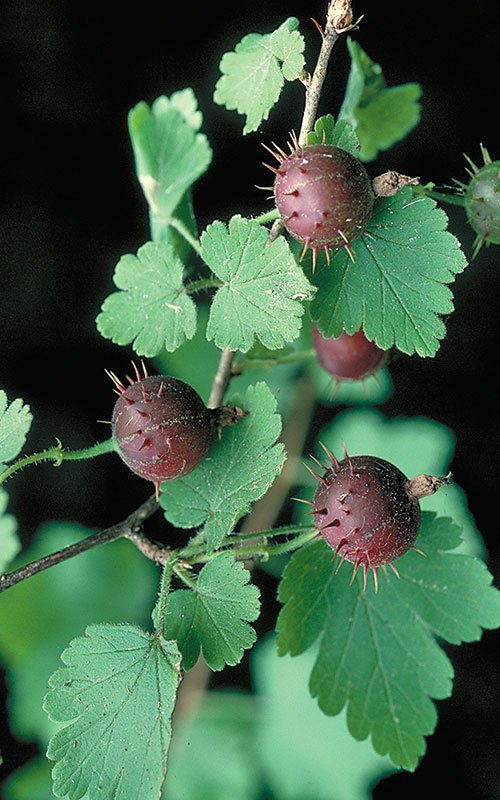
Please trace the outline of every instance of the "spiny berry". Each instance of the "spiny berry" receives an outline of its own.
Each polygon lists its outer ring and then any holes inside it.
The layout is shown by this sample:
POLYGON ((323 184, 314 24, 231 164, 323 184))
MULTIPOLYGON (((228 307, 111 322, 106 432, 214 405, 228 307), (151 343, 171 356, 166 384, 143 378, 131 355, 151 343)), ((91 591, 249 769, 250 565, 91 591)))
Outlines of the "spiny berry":
POLYGON ((374 341, 368 340, 362 328, 350 336, 344 330, 338 338, 333 337, 325 338, 319 331, 316 323, 313 328, 313 345, 320 363, 325 370, 336 379, 335 390, 342 381, 351 381, 362 380, 372 375, 386 362, 388 353, 377 346, 374 341))
POLYGON ((141 377, 136 368, 137 381, 126 387, 115 375, 109 373, 116 386, 119 396, 113 411, 112 422, 113 436, 120 456, 133 472, 146 479, 154 482, 157 494, 160 482, 174 480, 190 473, 204 458, 212 441, 217 420, 217 412, 207 408, 196 391, 184 382, 174 378, 160 375, 141 377))
POLYGON ((313 253, 313 270, 315 266, 317 252, 322 248, 329 259, 329 250, 344 247, 353 259, 351 242, 364 231, 371 217, 374 197, 370 179, 363 165, 354 155, 338 147, 328 144, 300 146, 295 138, 295 150, 290 146, 291 154, 271 151, 280 163, 279 169, 271 168, 276 174, 274 189, 276 204, 284 225, 293 238, 304 244, 302 258, 310 246, 313 253))
POLYGON ((473 248, 473 257, 475 257, 483 244, 500 244, 500 161, 492 161, 486 148, 481 144, 481 150, 485 166, 479 168, 466 155, 466 157, 473 170, 467 170, 471 177, 468 186, 456 180, 465 196, 464 200, 465 209, 469 223, 477 234, 473 248))
POLYGON ((411 548, 418 550, 414 545, 420 528, 421 514, 419 502, 420 498, 434 493, 438 488, 449 480, 449 475, 443 478, 422 475, 410 480, 393 464, 383 459, 372 456, 358 456, 350 457, 344 451, 344 459, 340 461, 323 446, 331 463, 322 476, 312 473, 320 481, 312 502, 312 512, 318 533, 334 551, 333 559, 340 554, 339 568, 345 559, 355 565, 351 583, 359 567, 363 568, 365 590, 369 568, 373 571, 376 591, 378 588, 378 568, 388 565, 400 576, 392 562, 402 556, 411 548))

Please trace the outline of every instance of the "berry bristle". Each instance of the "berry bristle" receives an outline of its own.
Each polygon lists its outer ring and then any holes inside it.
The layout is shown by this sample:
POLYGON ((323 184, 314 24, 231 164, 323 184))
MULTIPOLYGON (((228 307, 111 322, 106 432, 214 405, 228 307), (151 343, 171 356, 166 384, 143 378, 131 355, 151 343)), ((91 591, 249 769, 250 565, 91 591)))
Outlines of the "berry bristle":
POLYGON ((392 562, 388 562, 388 567, 389 565, 399 580, 401 577, 398 571, 392 562))
POLYGON ((315 472, 306 464, 304 464, 304 465, 315 479, 320 483, 326 485, 328 485, 328 483, 324 477, 320 476, 315 472))
POLYGON ((104 371, 114 384, 119 394, 123 393, 125 391, 125 387, 118 377, 112 372, 109 370, 105 369, 104 371))
POLYGON ((328 468, 323 465, 316 457, 311 454, 309 456, 318 466, 326 472, 327 472, 328 468))
MULTIPOLYGON (((288 157, 283 152, 282 155, 281 155, 273 150, 267 145, 263 142, 262 145, 280 164, 281 165, 285 159, 286 161, 288 157)), ((274 143, 272 144, 276 147, 274 143)))
POLYGON ((273 172, 277 175, 281 174, 280 173, 280 170, 264 162, 262 162, 263 166, 264 166, 273 172))
POLYGON ((333 453, 321 442, 319 442, 320 447, 323 449, 329 460, 333 469, 338 469, 340 465, 340 463, 333 453))
POLYGON ((294 501, 300 502, 305 504, 312 505, 313 503, 313 501, 295 497, 290 498, 294 501))

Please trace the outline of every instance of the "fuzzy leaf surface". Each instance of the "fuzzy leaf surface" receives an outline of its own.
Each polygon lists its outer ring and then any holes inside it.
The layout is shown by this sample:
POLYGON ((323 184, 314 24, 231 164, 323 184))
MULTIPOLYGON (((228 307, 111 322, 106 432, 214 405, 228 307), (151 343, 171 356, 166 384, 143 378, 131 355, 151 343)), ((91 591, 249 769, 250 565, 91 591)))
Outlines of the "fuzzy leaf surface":
POLYGON ((166 242, 148 242, 138 249, 137 255, 129 254, 122 256, 116 267, 113 280, 119 290, 106 297, 96 321, 99 332, 105 337, 120 345, 132 344, 136 354, 150 357, 157 355, 164 346, 167 351, 172 351, 194 336, 196 328, 196 307, 190 296, 185 293, 183 282, 183 265, 172 246, 166 242))
POLYGON ((6 392, 0 389, 0 474, 5 467, 5 464, 13 459, 18 455, 24 444, 33 419, 29 406, 23 403, 22 399, 16 398, 9 404, 6 392))
POLYGON ((208 340, 213 340, 218 347, 247 352, 253 345, 256 338, 268 349, 279 349, 299 336, 304 308, 303 302, 311 298, 314 290, 298 266, 284 238, 280 237, 267 246, 268 232, 264 227, 253 221, 237 215, 230 220, 228 227, 219 220, 208 226, 201 238, 204 259, 214 273, 224 284, 216 293, 213 300, 206 334, 208 340))
POLYGON ((419 122, 421 110, 419 101, 422 91, 418 83, 410 83, 388 88, 380 66, 371 59, 358 43, 348 37, 347 42, 351 60, 351 67, 345 94, 339 117, 350 122, 359 137, 361 148, 359 154, 360 160, 369 161, 375 159, 379 151, 388 149, 396 142, 404 138, 419 122))
POLYGON ((335 251, 330 264, 318 268, 313 278, 318 290, 311 306, 311 314, 324 337, 339 336, 344 328, 351 335, 363 325, 367 337, 384 350, 394 345, 404 353, 434 356, 446 331, 442 316, 453 312, 453 294, 446 284, 454 280, 455 275, 465 269, 467 262, 457 238, 447 230, 448 216, 429 198, 415 198, 410 187, 405 187, 393 197, 377 200, 368 229, 353 242, 354 262, 343 249, 335 251))
POLYGON ((337 574, 331 562, 332 552, 322 539, 296 552, 285 569, 278 596, 283 605, 277 624, 279 653, 297 655, 318 641, 318 654, 310 676, 309 689, 325 714, 336 715, 347 705, 347 721, 350 732, 359 741, 371 735, 374 748, 381 755, 388 753, 395 766, 413 770, 425 751, 425 737, 434 731, 438 714, 432 699, 446 698, 451 694, 453 669, 448 657, 436 641, 436 637, 454 644, 481 639, 482 628, 497 628, 500 624, 500 592, 491 585, 492 577, 483 562, 473 557, 446 552, 460 544, 459 528, 449 520, 423 511, 421 532, 416 543, 427 556, 411 551, 396 561, 400 580, 390 571, 380 573, 378 594, 370 582, 365 593, 359 573, 351 587, 352 564, 345 562, 337 574))
POLYGON ((283 445, 275 442, 281 431, 281 419, 276 413, 276 400, 264 382, 248 387, 245 398, 233 398, 233 403, 250 412, 234 426, 223 429, 221 437, 201 464, 190 474, 175 481, 162 483, 160 487, 160 504, 169 523, 181 528, 192 528, 203 524, 209 552, 213 552, 232 531, 237 521, 250 510, 251 504, 265 493, 281 470, 285 460, 283 445))
POLYGON ((199 132, 202 120, 201 112, 197 109, 196 97, 190 88, 176 93, 170 97, 160 96, 150 106, 142 100, 129 112, 128 125, 134 154, 137 175, 152 212, 156 217, 165 218, 171 217, 188 190, 197 179, 207 170, 212 158, 212 152, 206 136, 199 132))
POLYGON ((236 46, 235 50, 224 54, 219 65, 222 75, 215 87, 214 102, 247 117, 243 131, 244 134, 257 130, 262 121, 268 118, 269 112, 278 100, 285 81, 297 78, 304 65, 303 49, 305 45, 304 40, 298 29, 298 20, 290 16, 274 33, 261 35, 256 33, 247 34, 236 46))
POLYGON ((167 600, 164 633, 167 639, 176 640, 183 656, 183 668, 189 670, 195 665, 202 650, 205 661, 212 670, 222 670, 226 664, 233 666, 240 662, 245 650, 252 647, 256 640, 255 630, 248 623, 257 619, 260 610, 259 591, 249 580, 249 571, 229 553, 220 553, 204 566, 199 573, 195 590, 180 589, 170 593, 167 600))
POLYGON ((106 797, 122 800, 139 797, 143 800, 157 800, 166 772, 167 756, 171 733, 171 720, 179 679, 180 654, 175 643, 152 636, 132 625, 101 624, 88 626, 85 636, 73 640, 61 656, 65 666, 57 670, 49 680, 51 688, 45 699, 44 707, 52 720, 70 723, 52 737, 47 752, 48 758, 56 762, 52 774, 56 796, 77 800, 87 793, 89 800, 106 797))
POLYGON ((21 543, 17 534, 17 522, 13 515, 6 513, 8 501, 8 493, 0 486, 0 575, 3 574, 8 566, 14 559, 21 549, 21 543))

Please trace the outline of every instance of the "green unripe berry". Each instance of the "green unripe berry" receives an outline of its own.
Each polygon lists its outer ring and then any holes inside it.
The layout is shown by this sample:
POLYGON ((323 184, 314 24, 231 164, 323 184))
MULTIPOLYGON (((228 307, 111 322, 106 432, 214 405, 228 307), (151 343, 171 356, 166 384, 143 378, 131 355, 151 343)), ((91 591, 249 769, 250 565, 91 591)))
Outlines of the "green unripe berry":
POLYGON ((473 168, 471 180, 464 189, 465 197, 464 204, 468 220, 477 235, 474 244, 474 257, 483 244, 500 244, 500 161, 492 161, 485 147, 481 147, 485 165, 480 169, 469 160, 473 168))

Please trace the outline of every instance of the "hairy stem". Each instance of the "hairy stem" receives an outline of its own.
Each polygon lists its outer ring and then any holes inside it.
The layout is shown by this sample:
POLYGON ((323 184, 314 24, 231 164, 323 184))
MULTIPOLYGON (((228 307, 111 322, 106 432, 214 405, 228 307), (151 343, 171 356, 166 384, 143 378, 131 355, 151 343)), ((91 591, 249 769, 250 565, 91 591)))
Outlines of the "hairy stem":
POLYGON ((170 587, 172 574, 175 568, 174 559, 168 559, 164 565, 160 585, 158 602, 157 607, 157 621, 156 626, 161 635, 163 632, 163 628, 166 609, 167 598, 170 591, 170 587))
POLYGON ((268 558, 271 556, 279 555, 293 551, 306 544, 317 536, 317 531, 309 526, 304 530, 305 525, 300 528, 304 532, 292 539, 276 544, 270 545, 266 544, 259 546, 256 544, 238 548, 235 552, 236 560, 247 560, 256 556, 268 558))
POLYGON ((188 294, 193 294, 199 291, 214 288, 219 288, 223 286, 224 282, 217 278, 208 278, 206 279, 200 279, 189 283, 184 287, 184 291, 188 294))
POLYGON ((0 484, 17 471, 28 465, 45 461, 55 461, 54 466, 59 466, 64 460, 81 460, 98 456, 105 453, 116 451, 115 440, 111 438, 84 449, 72 451, 64 449, 58 439, 58 444, 43 451, 21 458, 5 469, 0 475, 0 484))
POLYGON ((413 188, 414 194, 424 195, 432 198, 440 202, 445 202, 453 205, 464 206, 465 204, 465 194, 450 194, 428 188, 425 186, 419 185, 413 188))
MULTIPOLYGON (((262 530, 257 533, 233 533, 225 541, 225 550, 233 553, 239 559, 244 546, 246 548, 245 552, 264 555, 266 558, 278 552, 292 550, 299 546, 301 538, 311 531, 311 525, 292 524, 266 530, 262 530), (269 539, 283 536, 295 536, 294 540, 290 539, 283 543, 273 544, 267 544, 269 539), (282 551, 284 545, 288 546, 282 551), (247 547, 249 541, 251 546, 247 547)), ((202 542, 194 544, 192 540, 187 546, 179 550, 179 556, 191 565, 208 562, 217 555, 218 551, 208 555, 206 551, 206 545, 202 542)))
POLYGON ((260 224, 265 224, 274 220, 278 219, 279 215, 278 209, 274 208, 267 212, 263 212, 263 213, 253 218, 255 222, 257 222, 260 224))
POLYGON ((121 537, 129 538, 146 556, 160 563, 165 563, 172 552, 158 545, 154 545, 141 531, 141 525, 157 510, 158 506, 155 495, 153 495, 124 520, 108 528, 60 550, 28 564, 12 572, 0 576, 0 592, 42 571, 95 547, 115 540, 121 537))

